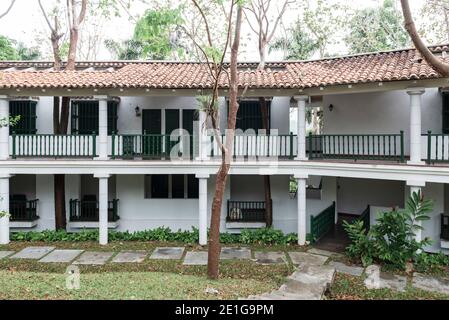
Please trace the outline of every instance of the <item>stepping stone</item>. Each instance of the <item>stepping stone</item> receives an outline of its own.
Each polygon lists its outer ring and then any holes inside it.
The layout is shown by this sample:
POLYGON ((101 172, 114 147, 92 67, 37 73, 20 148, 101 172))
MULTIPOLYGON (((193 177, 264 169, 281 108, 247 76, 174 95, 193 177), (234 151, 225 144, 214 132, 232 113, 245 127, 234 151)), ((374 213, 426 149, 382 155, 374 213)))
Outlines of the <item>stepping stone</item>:
POLYGON ((151 253, 150 259, 168 259, 177 260, 181 259, 185 249, 184 247, 157 247, 152 254, 151 253))
POLYGON ((288 296, 292 299, 297 300, 321 300, 327 288, 327 284, 318 284, 303 283, 292 279, 288 279, 286 283, 281 286, 278 291, 278 294, 285 295, 283 296, 288 296))
POLYGON ((15 253, 15 251, 0 251, 0 259, 6 258, 7 257, 15 253))
POLYGON ((220 258, 221 260, 236 259, 251 259, 251 251, 249 248, 243 247, 245 248, 241 248, 229 247, 230 248, 225 247, 221 249, 221 253, 220 258))
POLYGON ((334 267, 338 273, 341 273, 349 275, 356 276, 360 277, 363 273, 364 269, 363 267, 355 266, 349 266, 343 263, 334 261, 332 261, 328 264, 334 267))
POLYGON ((414 273, 412 282, 412 286, 415 288, 427 291, 436 292, 444 294, 449 294, 449 281, 428 276, 418 273, 414 273))
POLYGON ((308 252, 308 253, 320 255, 328 257, 342 257, 345 256, 340 253, 334 252, 333 252, 316 248, 312 248, 306 251, 308 252))
POLYGON ((55 249, 55 247, 27 247, 10 257, 10 258, 19 259, 32 259, 36 260, 40 259, 47 254, 55 249))
POLYGON ((112 257, 113 253, 111 252, 96 252, 90 251, 92 252, 85 252, 72 264, 81 265, 102 265, 104 264, 112 257))
POLYGON ((148 254, 144 251, 122 251, 115 256, 112 261, 114 263, 140 263, 144 261, 147 255, 148 254))
POLYGON ((332 283, 334 279, 336 271, 334 267, 328 265, 320 266, 307 265, 303 266, 299 266, 297 270, 292 275, 287 278, 292 279, 300 282, 304 284, 318 284, 322 286, 326 286, 332 283))
POLYGON ((39 260, 39 262, 48 263, 68 263, 72 261, 77 257, 84 251, 82 250, 69 250, 63 249, 65 250, 55 250, 51 252, 51 253, 39 260))
POLYGON ((319 255, 312 254, 304 252, 287 252, 290 257, 294 265, 317 265, 319 266, 324 264, 328 259, 328 257, 319 255))
POLYGON ((202 251, 193 251, 191 252, 187 252, 185 257, 184 260, 183 265, 207 265, 208 259, 208 252, 202 251))
POLYGON ((380 272, 380 267, 376 265, 372 265, 367 267, 365 271, 367 277, 364 282, 365 286, 369 289, 378 289, 385 288, 394 290, 399 291, 405 291, 407 283, 407 278, 404 276, 395 275, 386 273, 380 272))
POLYGON ((282 252, 265 252, 257 251, 259 252, 255 252, 256 263, 261 264, 277 264, 286 263, 285 256, 286 255, 282 252))

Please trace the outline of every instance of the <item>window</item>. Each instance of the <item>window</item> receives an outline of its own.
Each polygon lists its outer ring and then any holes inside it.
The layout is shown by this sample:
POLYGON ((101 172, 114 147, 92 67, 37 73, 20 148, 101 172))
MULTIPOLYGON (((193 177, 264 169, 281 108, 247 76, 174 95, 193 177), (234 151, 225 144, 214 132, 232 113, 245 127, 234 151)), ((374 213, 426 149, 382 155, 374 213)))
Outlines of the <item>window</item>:
MULTIPOLYGON (((99 106, 98 101, 72 101, 71 112, 71 130, 72 134, 91 134, 94 132, 98 135, 98 128, 99 106)), ((108 135, 110 135, 117 132, 117 109, 118 103, 115 101, 108 101, 108 135)))
POLYGON ((442 107, 442 132, 445 134, 449 133, 449 92, 443 92, 442 95, 443 106, 442 107))
POLYGON ((145 198, 160 199, 186 199, 184 198, 193 199, 198 198, 199 189, 198 180, 194 175, 146 175, 144 184, 145 192, 144 190, 145 198))
MULTIPOLYGON (((239 109, 237 114, 236 125, 236 129, 240 129, 244 131, 249 129, 253 129, 257 133, 259 129, 263 129, 263 118, 259 101, 239 101, 239 109)), ((268 113, 268 128, 270 128, 271 118, 271 101, 267 101, 268 113)))
POLYGON ((10 101, 9 104, 10 116, 15 117, 20 116, 20 119, 14 127, 10 127, 10 133, 14 132, 18 134, 36 134, 37 131, 36 126, 36 109, 37 101, 32 101, 21 100, 19 101, 10 101))

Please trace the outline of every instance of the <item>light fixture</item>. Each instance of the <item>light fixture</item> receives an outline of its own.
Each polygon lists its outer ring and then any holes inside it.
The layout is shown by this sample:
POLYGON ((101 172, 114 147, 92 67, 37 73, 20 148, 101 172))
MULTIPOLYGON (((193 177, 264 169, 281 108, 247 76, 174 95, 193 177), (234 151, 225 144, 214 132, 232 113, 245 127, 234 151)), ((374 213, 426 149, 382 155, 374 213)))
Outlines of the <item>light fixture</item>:
POLYGON ((333 104, 330 104, 328 108, 330 112, 332 112, 334 108, 333 104))
POLYGON ((140 107, 138 106, 136 106, 134 110, 135 110, 136 117, 140 117, 141 115, 140 107))
POLYGON ((292 188, 289 192, 289 195, 290 199, 295 199, 297 194, 297 190, 292 190, 292 188))
POLYGON ((293 96, 290 98, 290 108, 296 108, 297 106, 297 102, 293 96))

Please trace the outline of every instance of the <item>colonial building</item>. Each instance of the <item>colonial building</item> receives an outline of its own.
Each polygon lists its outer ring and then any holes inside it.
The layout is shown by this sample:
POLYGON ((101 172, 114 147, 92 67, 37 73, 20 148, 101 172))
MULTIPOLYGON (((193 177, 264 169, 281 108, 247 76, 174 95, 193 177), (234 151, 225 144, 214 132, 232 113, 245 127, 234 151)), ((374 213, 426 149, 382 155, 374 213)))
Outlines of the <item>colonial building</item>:
MULTIPOLYGON (((428 251, 444 251, 449 247, 449 165, 449 97, 445 91, 449 79, 442 77, 427 64, 414 49, 402 50, 310 61, 268 63, 264 71, 257 70, 257 63, 239 63, 240 107, 237 118, 238 133, 234 142, 234 158, 222 208, 222 231, 237 232, 245 228, 260 228, 266 225, 266 208, 272 208, 274 228, 297 233, 299 244, 320 239, 343 217, 354 216, 364 220, 367 226, 375 222, 377 213, 393 207, 402 208, 411 191, 422 190, 425 197, 435 200, 431 220, 423 222, 424 231, 416 237, 431 237, 433 242, 428 251), (307 107, 322 107, 323 130, 321 134, 307 134, 306 129, 307 107), (269 130, 264 131, 258 97, 267 97, 269 130), (271 201, 264 201, 264 178, 269 175, 271 184, 271 201)), ((96 228, 100 229, 100 243, 107 244, 107 230, 132 231, 166 226, 174 230, 200 228, 200 244, 206 244, 215 176, 220 163, 220 150, 197 100, 198 96, 208 94, 211 82, 206 65, 198 63, 148 62, 78 62, 75 71, 54 71, 50 62, 0 62, 0 117, 21 116, 16 126, 0 128, 0 210, 10 211, 10 217, 1 218, 1 243, 9 242, 9 231, 54 229, 55 225, 54 189, 53 174, 64 174, 68 231, 96 228), (53 135, 53 96, 71 97, 68 134, 53 135)), ((224 74, 220 82, 220 128, 223 135, 226 129, 228 84, 224 74)), ((446 46, 430 48, 444 59, 446 46)))

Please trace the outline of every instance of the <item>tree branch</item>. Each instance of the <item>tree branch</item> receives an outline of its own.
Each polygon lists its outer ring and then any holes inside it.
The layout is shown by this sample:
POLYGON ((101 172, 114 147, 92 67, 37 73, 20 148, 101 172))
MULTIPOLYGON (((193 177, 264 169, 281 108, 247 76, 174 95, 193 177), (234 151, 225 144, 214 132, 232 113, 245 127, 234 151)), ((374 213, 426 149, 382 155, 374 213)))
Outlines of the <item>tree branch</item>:
POLYGON ((15 2, 15 0, 11 0, 11 2, 9 6, 4 13, 0 14, 0 19, 7 15, 9 13, 13 6, 15 2))

